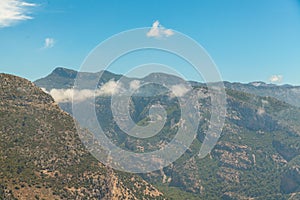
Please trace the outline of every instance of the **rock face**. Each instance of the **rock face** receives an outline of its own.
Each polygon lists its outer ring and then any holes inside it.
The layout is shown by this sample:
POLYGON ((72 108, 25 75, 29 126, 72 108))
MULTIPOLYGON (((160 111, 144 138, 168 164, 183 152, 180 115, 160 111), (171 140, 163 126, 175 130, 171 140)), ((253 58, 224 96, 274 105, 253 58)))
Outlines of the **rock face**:
POLYGON ((227 142, 221 142, 216 146, 214 151, 218 158, 222 164, 224 166, 231 167, 229 168, 241 169, 245 170, 250 168, 253 164, 252 155, 248 152, 251 152, 251 148, 245 145, 237 145, 227 142))
POLYGON ((24 79, 15 76, 4 74, 0 74, 0 117, 1 115, 0 127, 0 199, 110 199, 164 199, 163 194, 151 185, 135 175, 115 171, 103 165, 91 156, 84 147, 77 134, 73 118, 67 113, 61 110, 50 95, 46 94, 32 83, 24 79))
MULTIPOLYGON (((299 87, 268 85, 260 82, 245 84, 225 83, 227 90, 227 113, 224 127, 218 143, 210 154, 203 159, 198 158, 198 154, 210 121, 210 98, 207 93, 207 89, 204 84, 192 82, 194 93, 200 95, 191 96, 198 99, 201 117, 196 139, 184 154, 175 162, 161 170, 141 175, 146 181, 157 184, 162 185, 166 192, 171 190, 173 199, 294 199, 298 197, 300 192, 299 177, 300 153, 300 109, 290 104, 290 100, 295 103, 300 99, 291 99, 283 101, 279 97, 287 91, 295 91, 299 87), (243 87, 250 89, 244 91, 243 87)), ((98 120, 109 133, 108 137, 116 144, 129 151, 142 152, 153 151, 162 147, 173 138, 180 120, 180 112, 176 98, 172 98, 156 87, 146 88, 140 95, 132 96, 131 114, 135 122, 141 125, 149 123, 148 114, 149 108, 156 103, 162 104, 167 112, 167 121, 161 132, 154 137, 143 140, 131 137, 123 133, 114 122, 110 107, 111 103, 109 96, 97 96, 95 103, 98 120)), ((67 69, 55 70, 48 76, 35 82, 38 86, 45 87, 53 80, 66 81, 75 80, 70 77, 67 69)), ((162 74, 154 74, 148 77, 159 76, 163 80, 176 84, 182 80, 162 74)), ((108 74, 99 82, 104 83, 112 79, 117 81, 121 76, 106 72, 108 74)), ((71 113, 71 102, 63 102, 58 105, 67 112, 71 113)), ((47 89, 65 89, 67 85, 57 85, 53 87, 47 89)), ((84 74, 81 76, 93 76, 96 74, 84 74)), ((143 82, 146 78, 137 80, 143 82)))

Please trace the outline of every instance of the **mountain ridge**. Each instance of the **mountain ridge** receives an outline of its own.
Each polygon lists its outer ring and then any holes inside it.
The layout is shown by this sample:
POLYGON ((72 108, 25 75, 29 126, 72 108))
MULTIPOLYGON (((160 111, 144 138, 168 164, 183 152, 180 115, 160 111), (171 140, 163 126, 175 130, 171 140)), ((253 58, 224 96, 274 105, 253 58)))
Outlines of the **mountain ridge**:
MULTIPOLYGON (((262 96, 270 96, 286 102, 294 106, 300 107, 300 86, 295 86, 286 84, 282 85, 270 84, 260 81, 255 81, 248 83, 243 83, 223 81, 224 87, 235 90, 262 96)), ((55 69, 47 76, 37 80, 33 82, 40 87, 44 88, 49 91, 54 88, 72 88, 77 75, 80 74, 87 79, 89 78, 93 80, 97 79, 101 75, 101 80, 99 80, 99 85, 108 82, 109 80, 113 80, 118 81, 123 75, 113 73, 108 71, 94 72, 96 73, 86 72, 79 72, 65 68, 60 67, 55 69)), ((171 84, 180 84, 183 80, 175 75, 171 75, 163 73, 151 73, 143 78, 139 78, 129 77, 124 76, 127 82, 134 80, 145 81, 149 80, 153 80, 153 77, 160 76, 162 80, 160 81, 165 81, 171 84)), ((187 81, 193 86, 204 86, 207 84, 193 81, 187 81)))

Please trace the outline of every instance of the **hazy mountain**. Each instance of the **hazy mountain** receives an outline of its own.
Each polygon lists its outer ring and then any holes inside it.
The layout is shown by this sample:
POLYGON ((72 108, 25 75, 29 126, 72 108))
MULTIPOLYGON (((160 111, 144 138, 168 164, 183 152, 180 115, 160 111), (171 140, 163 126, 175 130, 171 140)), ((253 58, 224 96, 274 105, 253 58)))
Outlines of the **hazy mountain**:
MULTIPOLYGON (((300 86, 284 85, 268 84, 260 81, 252 82, 247 84, 243 83, 233 83, 225 81, 224 86, 229 89, 240 91, 265 97, 269 96, 288 103, 294 106, 300 107, 300 86)), ((44 78, 39 79, 35 81, 37 85, 48 90, 55 88, 69 88, 73 86, 78 72, 73 70, 58 67, 54 71, 44 78)), ((99 81, 99 85, 104 83, 112 79, 118 80, 123 76, 106 71, 103 72, 93 73, 82 72, 78 73, 87 80, 93 80, 99 77, 100 73, 103 73, 99 81)), ((162 73, 155 73, 149 75, 142 79, 137 79, 143 81, 153 80, 158 77, 163 81, 165 81, 171 84, 179 84, 182 80, 175 76, 162 73)), ((189 83, 193 86, 204 86, 206 84, 192 81, 189 83)), ((133 80, 135 79, 124 77, 129 81, 133 80)))
POLYGON ((233 83, 225 82, 224 84, 227 88, 257 95, 262 96, 268 96, 276 98, 279 100, 284 101, 290 104, 295 106, 300 107, 300 86, 284 85, 280 85, 280 86, 273 84, 267 84, 263 82, 254 82, 247 84, 237 83, 233 83))
MULTIPOLYGON (((151 182, 176 199, 298 199, 300 190, 300 109, 288 100, 280 101, 280 94, 287 94, 298 87, 269 85, 260 82, 247 84, 231 83, 225 82, 227 97, 227 113, 224 127, 220 140, 211 153, 202 160, 197 156, 209 124, 210 114, 210 99, 204 84, 192 82, 194 94, 204 94, 200 96, 191 96, 198 99, 201 116, 197 137, 183 156, 171 165, 159 171, 140 175, 146 180, 151 182)), ((96 99, 96 110, 99 122, 109 134, 108 136, 114 143, 127 150, 138 152, 152 151, 158 149, 173 138, 179 123, 180 113, 177 98, 171 98, 167 91, 153 85, 144 89, 139 93, 133 95, 131 105, 131 115, 135 122, 141 125, 149 123, 149 119, 147 114, 152 104, 161 103, 167 111, 167 121, 164 127, 156 137, 144 139, 138 139, 127 135, 119 129, 113 119, 111 108, 111 100, 110 95, 99 95, 96 99)), ((72 86, 74 79, 63 74, 69 70, 60 68, 55 70, 48 76, 35 82, 38 86, 50 89, 67 89, 66 85, 72 86), (51 82, 57 82, 55 87, 50 87, 51 82), (55 81, 55 77, 59 77, 59 81, 55 81), (58 82, 69 83, 60 85, 58 82)), ((157 73, 151 75, 151 81, 155 77, 174 84, 180 84, 182 80, 170 75, 157 73)), ((112 80, 119 80, 120 76, 107 72, 107 77, 103 76, 98 85, 100 86, 112 80)), ((72 113, 70 100, 66 99, 59 104, 65 111, 72 113)), ((149 76, 142 79, 127 79, 128 85, 133 81, 144 82, 149 76)), ((88 77, 97 75, 88 73, 88 77)))
POLYGON ((74 84, 74 82, 78 74, 88 82, 90 80, 94 80, 98 78, 101 73, 102 77, 100 81, 99 79, 99 84, 105 83, 106 82, 112 79, 118 80, 123 76, 111 73, 107 71, 95 73, 83 72, 78 73, 78 72, 73 70, 59 67, 59 68, 54 69, 52 73, 45 77, 35 81, 35 84, 39 86, 40 87, 44 88, 49 91, 50 89, 57 88, 71 88, 74 84))
MULTIPOLYGON (((0 199, 8 200, 9 199, 110 199, 164 199, 163 194, 151 185, 136 175, 115 171, 105 166, 92 157, 83 145, 76 131, 73 118, 67 113, 61 110, 54 101, 52 97, 41 90, 32 83, 22 78, 5 74, 0 74, 0 117, 1 115, 0 127, 0 199)), ((64 76, 72 78, 72 73, 65 73, 64 76)), ((88 139, 89 136, 88 131, 84 131, 88 139)), ((65 83, 62 78, 60 83, 65 83)))

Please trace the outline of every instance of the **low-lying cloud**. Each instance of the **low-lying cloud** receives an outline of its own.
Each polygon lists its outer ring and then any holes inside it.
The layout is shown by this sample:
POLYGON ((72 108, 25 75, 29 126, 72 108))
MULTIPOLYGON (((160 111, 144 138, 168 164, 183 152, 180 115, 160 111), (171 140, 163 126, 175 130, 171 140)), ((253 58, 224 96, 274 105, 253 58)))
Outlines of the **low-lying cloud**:
POLYGON ((189 92, 190 89, 184 85, 183 84, 179 84, 177 85, 173 85, 171 88, 172 92, 172 96, 180 97, 184 96, 187 92, 189 92))
POLYGON ((121 89, 121 85, 116 82, 116 81, 111 80, 106 83, 95 90, 87 89, 80 89, 82 90, 74 89, 51 89, 49 93, 54 99, 55 101, 59 103, 72 102, 73 100, 79 102, 83 101, 87 99, 93 98, 97 96, 107 96, 112 95, 116 93, 121 89))
MULTIPOLYGON (((43 88, 42 90, 48 93, 53 97, 56 102, 61 103, 71 102, 74 101, 79 102, 94 98, 98 96, 109 96, 120 93, 120 94, 126 90, 126 88, 132 91, 136 90, 140 88, 141 84, 139 80, 134 80, 130 82, 127 86, 123 85, 123 84, 113 80, 111 80, 106 83, 102 85, 98 88, 94 90, 90 89, 80 89, 80 90, 72 88, 66 89, 52 89, 48 92, 43 88)), ((170 97, 174 98, 175 97, 181 97, 185 95, 185 94, 191 90, 188 87, 183 84, 176 84, 178 85, 174 85, 170 88, 172 92, 170 93, 170 97)))
POLYGON ((140 81, 138 80, 134 80, 130 82, 129 86, 131 90, 137 90, 140 86, 140 81))

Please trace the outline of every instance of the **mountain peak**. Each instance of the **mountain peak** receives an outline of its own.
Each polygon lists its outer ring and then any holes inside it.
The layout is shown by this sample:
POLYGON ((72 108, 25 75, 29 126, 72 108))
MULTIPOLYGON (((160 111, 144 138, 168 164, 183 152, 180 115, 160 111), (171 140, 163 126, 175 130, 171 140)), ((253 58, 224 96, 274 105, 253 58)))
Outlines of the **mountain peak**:
POLYGON ((77 71, 61 67, 59 67, 55 68, 52 72, 52 74, 53 74, 61 76, 68 78, 75 78, 77 75, 77 71))

